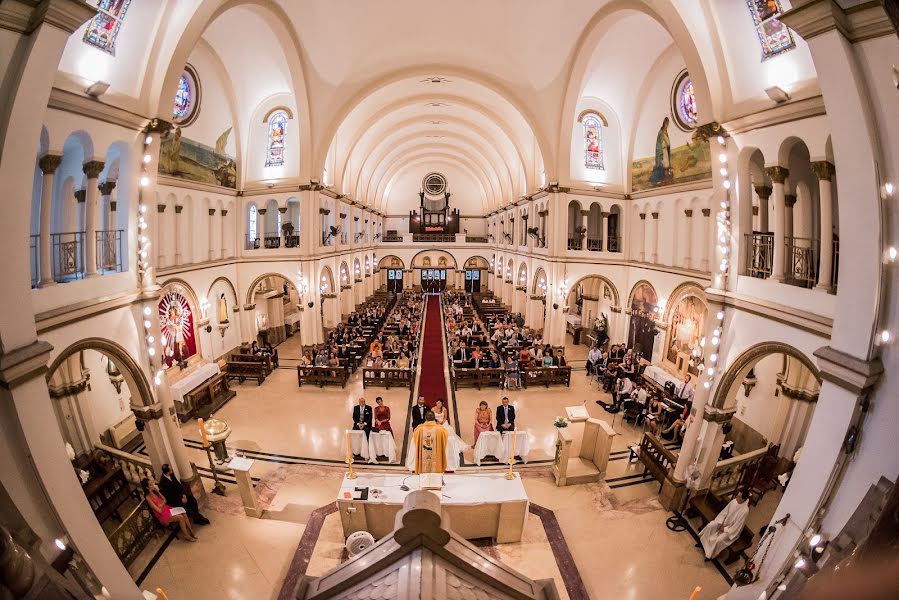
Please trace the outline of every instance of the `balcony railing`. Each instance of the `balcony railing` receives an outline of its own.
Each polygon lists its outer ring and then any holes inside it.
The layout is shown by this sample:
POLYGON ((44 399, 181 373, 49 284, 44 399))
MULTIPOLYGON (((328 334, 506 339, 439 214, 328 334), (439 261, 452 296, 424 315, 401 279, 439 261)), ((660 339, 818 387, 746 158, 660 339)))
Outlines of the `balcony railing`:
POLYGON ((466 243, 488 243, 488 238, 485 236, 466 235, 466 243))
POLYGON ((587 249, 590 251, 602 251, 602 238, 597 239, 591 238, 587 238, 587 249))
POLYGON ((263 240, 264 244, 264 248, 269 249, 275 249, 280 247, 281 243, 281 237, 279 232, 266 232, 263 240))
POLYGON ((300 243, 300 235, 289 235, 284 238, 285 245, 286 248, 294 248, 299 247, 300 243))
POLYGON ((770 276, 772 272, 773 258, 774 236, 770 233, 753 233, 751 234, 745 234, 746 242, 746 274, 752 277, 765 279, 770 276))
POLYGON ((260 240, 254 235, 247 235, 245 242, 245 250, 252 250, 260 248, 260 240))
POLYGON ((402 242, 402 236, 395 234, 387 233, 383 235, 382 240, 384 242, 402 242))
POLYGON ((568 250, 582 250, 583 244, 583 238, 574 238, 568 237, 568 250))
POLYGON ((30 236, 29 246, 30 264, 31 288, 37 288, 40 280, 40 235, 34 234, 30 236))
POLYGON ((621 242, 621 238, 618 236, 609 236, 607 239, 607 252, 620 252, 621 242))
POLYGON ((98 272, 121 272, 123 267, 122 254, 122 242, 124 230, 102 230, 96 232, 96 237, 97 251, 96 255, 97 267, 98 272))
POLYGON ((455 241, 455 234, 431 233, 415 233, 413 236, 413 242, 430 242, 451 243, 455 241))
POLYGON ((812 238, 803 238, 793 237, 785 239, 786 251, 785 277, 788 283, 807 288, 812 288, 816 285, 817 281, 820 240, 812 238))
POLYGON ((78 279, 83 277, 85 269, 84 251, 85 231, 71 232, 51 234, 51 241, 53 273, 55 281, 62 282, 78 279))
POLYGON ((333 237, 331 236, 327 233, 322 233, 322 246, 330 246, 334 245, 333 237))

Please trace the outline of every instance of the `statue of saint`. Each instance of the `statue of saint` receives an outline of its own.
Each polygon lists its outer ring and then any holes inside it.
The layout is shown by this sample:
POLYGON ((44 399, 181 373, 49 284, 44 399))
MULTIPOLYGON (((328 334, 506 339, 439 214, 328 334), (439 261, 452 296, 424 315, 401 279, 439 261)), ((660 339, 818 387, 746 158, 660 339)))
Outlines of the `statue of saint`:
POLYGON ((668 133, 669 119, 666 115, 658 132, 655 149, 655 164, 650 177, 650 182, 656 186, 668 183, 673 179, 673 174, 671 158, 671 147, 668 133))
POLYGON ((218 302, 218 318, 219 324, 229 324, 228 314, 227 301, 224 293, 221 293, 218 302))
POLYGON ((418 426, 413 433, 413 446, 416 450, 415 465, 414 473, 444 473, 446 469, 446 451, 448 438, 446 429, 437 423, 434 412, 428 411, 425 417, 425 422, 418 426))

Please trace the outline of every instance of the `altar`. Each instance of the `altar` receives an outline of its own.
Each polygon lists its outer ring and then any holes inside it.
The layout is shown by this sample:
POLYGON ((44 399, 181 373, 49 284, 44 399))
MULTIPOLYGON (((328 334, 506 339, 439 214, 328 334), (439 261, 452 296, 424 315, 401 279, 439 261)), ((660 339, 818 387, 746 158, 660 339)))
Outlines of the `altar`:
MULTIPOLYGON (((440 496, 443 513, 449 516, 451 529, 466 539, 493 538, 498 544, 521 541, 527 516, 529 502, 519 474, 513 480, 506 480, 504 472, 466 475, 444 474, 442 490, 431 492, 440 496)), ((337 503, 345 538, 357 531, 368 531, 378 540, 391 533, 395 527, 395 518, 408 494, 419 489, 419 475, 403 475, 358 473, 357 480, 344 479, 337 496, 337 503), (410 490, 399 489, 405 484, 410 490), (359 498, 367 494, 367 499, 359 498)))

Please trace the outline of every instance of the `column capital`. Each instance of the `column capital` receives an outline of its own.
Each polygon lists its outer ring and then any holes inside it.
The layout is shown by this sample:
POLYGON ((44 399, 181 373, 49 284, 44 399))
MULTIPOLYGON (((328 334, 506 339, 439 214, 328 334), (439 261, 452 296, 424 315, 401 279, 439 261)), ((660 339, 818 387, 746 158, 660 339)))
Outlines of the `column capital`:
POLYGON ((764 185, 756 186, 755 185, 754 189, 759 198, 765 200, 769 199, 774 189, 770 186, 764 185))
POLYGON ((647 215, 645 214, 647 213, 640 213, 639 216, 641 220, 645 220, 647 215))
POLYGON ((785 194, 784 199, 786 207, 791 208, 796 204, 797 200, 797 196, 794 194, 785 194))
POLYGON ((159 204, 157 204, 157 212, 160 213, 164 213, 166 208, 166 205, 161 203, 159 204))
POLYGON ((727 409, 715 407, 710 405, 706 406, 702 418, 706 421, 720 424, 729 422, 736 412, 736 407, 727 409))
POLYGON ((228 210, 224 209, 222 209, 221 212, 221 216, 226 217, 228 213, 228 210))
POLYGON ((163 135, 167 134, 173 127, 173 123, 157 117, 150 120, 147 125, 146 129, 147 133, 157 133, 163 135))
POLYGON ((181 213, 183 209, 183 205, 174 205, 175 211, 176 214, 181 214, 181 213))
POLYGON ((659 213, 657 212, 652 212, 651 215, 654 220, 658 220, 659 218, 659 213))
POLYGON ((607 218, 612 214, 609 212, 602 212, 601 214, 602 218, 607 218))
POLYGON ((98 187, 99 190, 103 196, 109 196, 116 187, 116 180, 108 180, 99 184, 98 187))
POLYGON ((783 184, 789 175, 789 171, 785 167, 777 166, 772 166, 770 167, 766 167, 765 171, 769 178, 775 183, 779 184, 783 184))
POLYGON ((711 210, 708 208, 701 209, 703 217, 709 217, 711 213, 711 210))
POLYGON ((589 216, 589 210, 581 210, 580 212, 581 216, 589 216))
POLYGON ((287 207, 279 207, 278 209, 279 213, 284 214, 286 214, 287 210, 287 207))
POLYGON ((855 394, 863 394, 873 387, 881 377, 884 369, 881 358, 875 358, 868 360, 862 360, 828 346, 817 349, 813 354, 818 360, 821 378, 855 394))
POLYGON ((62 159, 62 155, 46 154, 39 159, 39 166, 43 174, 46 175, 54 174, 61 163, 62 159))
POLYGON ((267 211, 267 209, 263 208, 259 209, 257 209, 257 213, 261 215, 265 215, 267 211))
POLYGON ((835 173, 835 166, 831 163, 827 161, 815 161, 811 163, 811 168, 819 180, 825 180, 830 181, 835 173))
POLYGON ((74 196, 77 202, 81 203, 85 202, 86 198, 86 191, 85 189, 81 189, 74 192, 74 196))
POLYGON ((94 161, 88 161, 83 164, 83 171, 88 179, 97 179, 102 171, 105 165, 103 161, 92 160, 94 161))
POLYGON ((47 373, 50 354, 54 347, 43 340, 35 340, 28 345, 5 352, 0 351, 0 387, 7 389, 12 389, 36 377, 44 377, 47 373))
POLYGON ((691 209, 686 209, 685 208, 684 213, 687 218, 691 218, 693 214, 693 210, 691 209))
POLYGON ((216 209, 212 208, 211 207, 208 211, 209 216, 214 216, 216 212, 216 209))

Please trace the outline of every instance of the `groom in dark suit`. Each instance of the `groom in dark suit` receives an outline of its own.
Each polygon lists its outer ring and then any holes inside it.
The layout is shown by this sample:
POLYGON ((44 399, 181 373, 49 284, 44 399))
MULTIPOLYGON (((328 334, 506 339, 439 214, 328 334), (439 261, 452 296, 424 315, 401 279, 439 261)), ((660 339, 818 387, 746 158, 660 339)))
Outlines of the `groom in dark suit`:
POLYGON ((417 426, 425 422, 425 417, 429 409, 426 404, 423 396, 419 396, 417 404, 412 408, 411 412, 412 416, 411 419, 412 431, 414 431, 417 426))
POLYGON ((353 429, 361 430, 365 432, 367 439, 369 436, 372 428, 373 418, 373 411, 371 407, 366 405, 365 397, 360 397, 357 405, 353 410, 353 420, 354 422, 353 429))
POLYGON ((508 397, 503 397, 501 405, 497 407, 496 412, 497 431, 502 432, 515 430, 515 410, 514 406, 510 405, 508 397))

